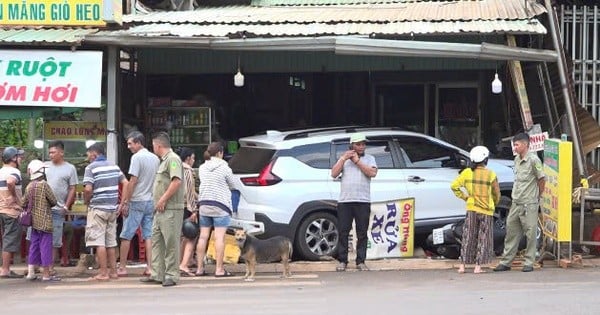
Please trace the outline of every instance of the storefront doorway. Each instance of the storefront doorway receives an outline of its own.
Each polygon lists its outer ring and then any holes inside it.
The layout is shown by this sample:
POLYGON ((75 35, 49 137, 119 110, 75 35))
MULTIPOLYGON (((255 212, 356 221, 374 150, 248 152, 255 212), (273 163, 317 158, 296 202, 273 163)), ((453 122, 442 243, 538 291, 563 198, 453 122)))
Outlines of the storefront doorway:
POLYGON ((435 119, 436 123, 435 132, 436 137, 467 150, 481 143, 481 114, 479 86, 476 82, 467 82, 463 83, 450 83, 438 84, 436 87, 436 100, 435 119))

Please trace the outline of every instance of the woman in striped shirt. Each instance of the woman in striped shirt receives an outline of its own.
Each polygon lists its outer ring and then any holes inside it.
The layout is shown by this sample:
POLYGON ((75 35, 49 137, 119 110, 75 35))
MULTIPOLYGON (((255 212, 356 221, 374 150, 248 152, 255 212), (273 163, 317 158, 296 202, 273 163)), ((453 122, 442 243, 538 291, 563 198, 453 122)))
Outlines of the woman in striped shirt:
POLYGON ((481 265, 490 263, 493 256, 493 230, 492 228, 495 205, 499 202, 500 196, 499 184, 495 173, 491 170, 486 168, 490 151, 485 146, 476 146, 470 152, 470 158, 473 164, 470 168, 463 170, 455 180, 451 183, 451 189, 457 197, 466 201, 467 214, 463 228, 460 264, 458 272, 463 274, 465 270, 465 264, 475 264, 474 273, 482 273, 481 265))
MULTIPOLYGON (((196 223, 198 222, 197 203, 197 196, 195 180, 193 172, 193 166, 195 162, 195 153, 190 147, 181 147, 176 152, 182 161, 184 171, 185 193, 185 199, 184 220, 186 219, 196 223)), ((179 269, 180 271, 180 275, 185 277, 194 276, 194 273, 189 270, 189 266, 192 259, 193 254, 197 238, 191 239, 182 236, 182 251, 179 269)))

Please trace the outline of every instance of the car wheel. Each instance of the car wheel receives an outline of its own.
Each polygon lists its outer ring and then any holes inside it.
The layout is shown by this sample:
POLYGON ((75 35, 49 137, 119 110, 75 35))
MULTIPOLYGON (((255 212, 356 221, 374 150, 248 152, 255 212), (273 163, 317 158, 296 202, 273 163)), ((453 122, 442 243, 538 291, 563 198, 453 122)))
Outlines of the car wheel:
POLYGON ((323 256, 332 256, 337 252, 337 248, 339 237, 339 232, 337 228, 337 218, 332 214, 324 212, 318 212, 310 215, 303 220, 299 226, 296 237, 296 246, 299 251, 300 256, 308 260, 318 260, 323 256))

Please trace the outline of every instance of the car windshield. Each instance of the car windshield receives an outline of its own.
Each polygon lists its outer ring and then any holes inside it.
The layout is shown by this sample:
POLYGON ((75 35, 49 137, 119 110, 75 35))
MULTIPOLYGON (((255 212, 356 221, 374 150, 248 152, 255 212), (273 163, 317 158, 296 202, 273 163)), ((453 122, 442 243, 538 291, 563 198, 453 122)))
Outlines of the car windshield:
POLYGON ((275 153, 275 150, 261 148, 249 147, 241 147, 233 156, 229 161, 229 165, 232 170, 234 174, 249 174, 258 173, 270 162, 272 158, 275 153))

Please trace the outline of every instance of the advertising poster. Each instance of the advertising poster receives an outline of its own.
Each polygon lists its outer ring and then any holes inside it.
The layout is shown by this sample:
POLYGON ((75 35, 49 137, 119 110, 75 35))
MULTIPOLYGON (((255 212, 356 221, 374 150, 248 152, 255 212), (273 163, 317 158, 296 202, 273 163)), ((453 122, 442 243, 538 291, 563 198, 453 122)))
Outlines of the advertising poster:
POLYGON ((102 51, 76 51, 30 50, 0 50, 0 102, 0 106, 34 106, 99 108, 101 104, 102 68, 102 51))
POLYGON ((409 198, 385 202, 372 203, 371 208, 371 214, 368 234, 367 259, 389 258, 396 257, 412 257, 414 248, 414 198, 409 198))
POLYGON ((542 208, 543 222, 542 227, 545 235, 560 242, 568 242, 572 241, 571 234, 572 202, 571 203, 572 181, 572 142, 555 139, 546 139, 544 145, 544 173, 546 177, 546 182, 541 204, 542 208))

